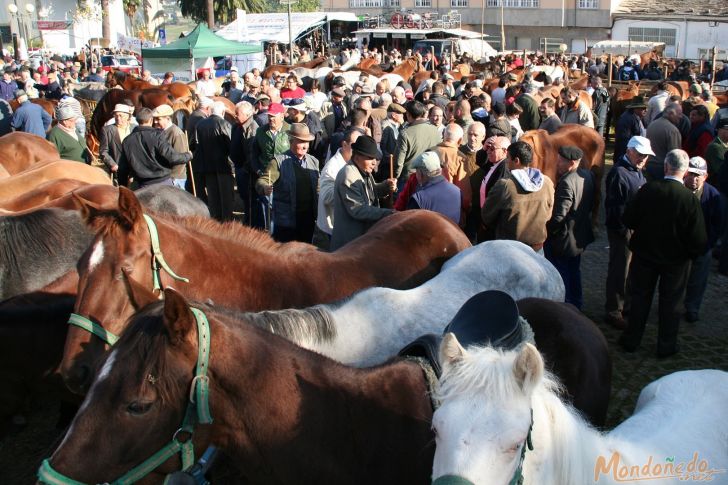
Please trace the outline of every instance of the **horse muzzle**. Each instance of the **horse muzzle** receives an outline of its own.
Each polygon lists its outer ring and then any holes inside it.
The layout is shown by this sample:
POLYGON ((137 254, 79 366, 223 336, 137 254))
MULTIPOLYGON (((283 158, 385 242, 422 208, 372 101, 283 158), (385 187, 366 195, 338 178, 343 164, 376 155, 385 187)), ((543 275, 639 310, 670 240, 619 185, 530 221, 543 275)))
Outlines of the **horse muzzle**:
POLYGON ((474 485, 474 483, 467 479, 456 475, 444 475, 432 481, 432 485, 474 485))

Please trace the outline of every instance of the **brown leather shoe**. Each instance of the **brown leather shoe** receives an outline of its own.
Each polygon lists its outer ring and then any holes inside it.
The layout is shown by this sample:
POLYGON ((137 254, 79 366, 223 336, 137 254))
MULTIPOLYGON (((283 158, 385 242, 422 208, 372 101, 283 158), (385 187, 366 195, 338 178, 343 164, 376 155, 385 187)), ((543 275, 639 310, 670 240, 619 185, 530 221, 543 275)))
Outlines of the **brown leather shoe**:
POLYGON ((605 322, 617 329, 622 330, 627 329, 627 321, 620 315, 608 314, 605 318, 605 322))

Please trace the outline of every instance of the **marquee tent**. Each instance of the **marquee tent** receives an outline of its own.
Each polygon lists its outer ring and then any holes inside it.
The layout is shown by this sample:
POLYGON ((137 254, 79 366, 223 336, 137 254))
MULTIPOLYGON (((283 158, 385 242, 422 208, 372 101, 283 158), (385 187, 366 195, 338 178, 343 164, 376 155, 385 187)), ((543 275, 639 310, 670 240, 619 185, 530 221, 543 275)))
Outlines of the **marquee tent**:
MULTIPOLYGON (((289 43, 288 13, 247 14, 244 10, 237 10, 237 20, 220 29, 217 33, 224 38, 244 42, 270 42, 289 43)), ((359 20, 353 12, 311 12, 309 13, 291 13, 291 25, 292 35, 295 40, 327 22, 336 21, 346 21, 355 22, 359 20)))
POLYGON ((142 49, 142 54, 144 69, 148 69, 156 76, 162 75, 168 71, 174 72, 176 80, 185 81, 193 81, 196 70, 202 67, 210 67, 212 57, 229 55, 233 57, 233 63, 237 65, 242 73, 256 67, 260 67, 264 60, 263 50, 261 44, 251 45, 225 39, 212 32, 203 24, 199 24, 189 35, 161 47, 142 49))

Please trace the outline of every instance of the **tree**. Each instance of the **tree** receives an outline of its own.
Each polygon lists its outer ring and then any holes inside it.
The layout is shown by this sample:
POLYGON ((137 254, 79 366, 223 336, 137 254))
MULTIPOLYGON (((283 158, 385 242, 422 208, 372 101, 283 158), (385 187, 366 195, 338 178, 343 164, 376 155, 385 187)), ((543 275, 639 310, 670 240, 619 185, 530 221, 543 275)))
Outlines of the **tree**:
POLYGON ((135 17, 137 11, 140 5, 140 0, 123 0, 123 7, 126 14, 129 19, 131 28, 131 32, 132 36, 134 35, 135 17))
POLYGON ((102 38, 110 40, 111 36, 109 3, 109 0, 101 0, 102 22, 102 38))
MULTIPOLYGON (((297 3, 293 4, 291 8, 292 12, 314 12, 320 10, 321 4, 320 0, 298 0, 297 3)), ((279 1, 273 0, 267 0, 268 4, 268 12, 287 12, 287 5, 282 5, 279 1)))
MULTIPOLYGON (((221 24, 226 24, 231 22, 236 19, 236 9, 242 9, 249 13, 262 13, 269 12, 269 6, 266 0, 214 0, 214 17, 215 21, 221 24)), ((198 22, 208 22, 207 0, 179 0, 182 15, 186 17, 190 17, 198 22)))

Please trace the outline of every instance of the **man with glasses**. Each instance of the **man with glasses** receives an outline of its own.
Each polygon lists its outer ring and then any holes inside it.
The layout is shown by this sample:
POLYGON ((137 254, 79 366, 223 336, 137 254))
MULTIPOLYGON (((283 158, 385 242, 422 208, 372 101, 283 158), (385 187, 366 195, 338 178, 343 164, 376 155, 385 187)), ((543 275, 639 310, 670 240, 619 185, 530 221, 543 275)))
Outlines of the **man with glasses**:
MULTIPOLYGON (((483 149, 487 158, 484 162, 481 162, 476 170, 469 175, 469 186, 465 187, 464 202, 464 207, 469 208, 466 220, 465 232, 472 241, 477 242, 483 240, 484 235, 481 217, 481 211, 486 199, 488 192, 500 178, 508 175, 509 170, 505 161, 510 140, 505 137, 495 136, 486 139, 483 145, 483 149)), ((478 152, 476 159, 480 159, 482 152, 478 152)), ((465 172, 469 171, 466 163, 465 172)), ((477 122, 472 125, 483 125, 477 122)), ((471 133, 467 132, 469 138, 471 133)))
POLYGON ((622 157, 616 160, 613 168, 606 177, 605 204, 607 234, 609 243, 609 259, 606 286, 606 297, 605 310, 607 314, 606 322, 619 329, 627 328, 624 313, 629 307, 629 302, 624 300, 627 293, 627 276, 632 253, 629 248, 629 243, 632 231, 627 228, 622 220, 625 207, 632 199, 640 187, 646 183, 642 170, 650 156, 655 156, 650 144, 650 140, 641 136, 634 136, 628 141, 626 152, 622 157))

